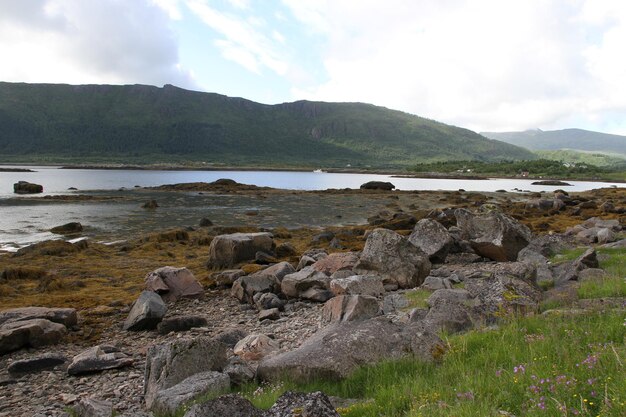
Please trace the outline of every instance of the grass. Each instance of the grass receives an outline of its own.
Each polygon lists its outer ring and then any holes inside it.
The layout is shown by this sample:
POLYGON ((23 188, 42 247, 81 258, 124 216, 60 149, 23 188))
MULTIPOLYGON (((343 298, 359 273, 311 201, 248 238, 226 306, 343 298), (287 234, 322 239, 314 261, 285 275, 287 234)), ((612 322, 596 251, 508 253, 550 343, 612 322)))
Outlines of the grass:
POLYGON ((291 383, 244 387, 242 393, 258 407, 268 408, 284 390, 314 391, 321 390, 331 395, 361 399, 359 403, 338 410, 343 417, 493 416, 510 414, 529 416, 623 416, 626 412, 626 385, 624 381, 624 370, 626 324, 624 311, 600 314, 595 313, 573 317, 545 317, 539 316, 515 319, 497 330, 472 332, 447 339, 450 349, 440 365, 429 364, 409 359, 362 368, 345 380, 333 383, 324 381, 303 385, 291 383))
POLYGON ((626 297, 626 250, 619 248, 603 248, 598 250, 600 257, 600 267, 605 270, 606 274, 605 276, 594 278, 581 282, 577 290, 578 297, 582 299, 610 297, 626 297))

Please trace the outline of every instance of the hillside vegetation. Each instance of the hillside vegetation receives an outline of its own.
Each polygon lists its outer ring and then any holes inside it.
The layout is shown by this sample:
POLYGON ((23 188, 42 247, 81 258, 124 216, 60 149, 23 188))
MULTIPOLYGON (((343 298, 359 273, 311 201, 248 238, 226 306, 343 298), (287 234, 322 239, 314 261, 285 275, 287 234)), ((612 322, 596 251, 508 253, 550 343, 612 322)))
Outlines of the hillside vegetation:
POLYGON ((119 86, 105 85, 65 85, 0 83, 0 160, 7 162, 87 162, 154 163, 192 161, 214 164, 278 166, 363 167, 404 167, 420 162, 463 159, 474 160, 531 159, 535 156, 525 149, 485 138, 471 131, 385 108, 363 103, 332 103, 301 101, 274 105, 264 105, 240 98, 232 98, 216 94, 190 91, 167 85, 162 88, 140 85, 119 86))
POLYGON ((539 129, 534 129, 518 132, 481 132, 481 134, 489 138, 502 141, 532 150, 555 150, 566 149, 599 152, 610 153, 616 153, 626 157, 626 136, 616 135, 578 129, 567 129, 551 131, 543 131, 539 129))

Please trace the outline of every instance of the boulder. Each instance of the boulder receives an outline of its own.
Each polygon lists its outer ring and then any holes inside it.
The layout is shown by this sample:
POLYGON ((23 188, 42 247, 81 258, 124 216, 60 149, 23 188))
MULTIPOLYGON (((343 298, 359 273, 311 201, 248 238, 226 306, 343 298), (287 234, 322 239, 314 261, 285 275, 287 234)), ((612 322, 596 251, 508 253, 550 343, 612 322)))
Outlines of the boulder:
POLYGON ((389 314, 394 312, 409 307, 409 300, 402 294, 394 293, 396 294, 392 294, 386 295, 383 299, 383 310, 384 314, 389 314))
POLYGON ((188 315, 184 316, 173 317, 165 319, 158 324, 157 329, 159 333, 163 335, 167 334, 171 332, 178 332, 187 331, 193 328, 208 326, 208 322, 206 318, 199 316, 188 315))
POLYGON ((182 417, 264 417, 265 413, 255 407, 246 399, 236 394, 228 394, 199 404, 193 405, 182 417))
POLYGON ((43 319, 62 324, 67 327, 71 327, 76 325, 78 319, 76 310, 72 308, 58 308, 36 307, 22 307, 5 310, 0 312, 0 325, 9 322, 22 321, 36 319, 43 319))
POLYGON ((448 289, 452 288, 451 282, 446 278, 432 276, 428 276, 419 288, 431 291, 434 291, 442 289, 448 289))
POLYGON ((221 371, 227 363, 226 346, 218 340, 204 337, 197 337, 193 339, 181 339, 150 347, 147 354, 144 381, 144 395, 147 409, 151 408, 159 391, 173 387, 187 378, 198 373, 209 371, 221 371))
POLYGON ((157 392, 155 399, 150 409, 154 412, 166 415, 171 415, 175 413, 178 408, 200 396, 221 394, 227 392, 230 388, 230 379, 228 375, 220 372, 212 371, 208 371, 195 374, 185 379, 179 383, 169 388, 157 392))
POLYGON ((316 295, 321 294, 330 293, 327 299, 332 298, 333 294, 329 291, 330 285, 330 277, 324 273, 317 271, 312 265, 297 272, 285 276, 281 283, 281 289, 282 293, 291 298, 304 298, 319 301, 323 300, 315 299, 316 295))
POLYGON ((74 234, 79 233, 83 231, 83 227, 81 223, 77 222, 71 222, 60 226, 54 227, 49 231, 56 234, 64 234, 62 235, 70 234, 74 234))
POLYGON ((278 292, 281 287, 281 285, 276 277, 277 276, 265 274, 255 274, 247 276, 242 276, 235 281, 231 289, 231 295, 243 303, 254 304, 254 296, 257 294, 278 292))
POLYGON ((246 275, 245 271, 238 269, 228 270, 222 271, 213 275, 214 280, 216 285, 226 287, 232 286, 235 281, 242 276, 246 275))
POLYGON ((211 268, 222 268, 231 267, 241 262, 255 259, 256 253, 260 251, 269 253, 273 252, 274 244, 272 234, 267 232, 261 232, 259 233, 236 233, 216 236, 212 241, 209 247, 209 257, 207 265, 211 268))
POLYGON ((34 194, 43 192, 43 186, 38 184, 30 183, 26 181, 20 181, 15 183, 13 187, 14 189, 14 193, 21 194, 34 194))
POLYGON ((366 275, 381 275, 384 284, 388 284, 402 288, 413 288, 420 285, 428 274, 431 266, 427 256, 407 240, 395 232, 385 229, 375 229, 370 234, 367 239, 359 261, 353 270, 359 274, 366 275))
MULTIPOLYGON (((427 330, 418 333, 413 329, 390 321, 382 317, 368 320, 341 322, 330 325, 320 330, 294 350, 278 354, 261 361, 257 370, 257 377, 262 380, 277 381, 285 378, 303 383, 318 379, 338 380, 346 377, 358 367, 376 362, 401 358, 414 352, 437 352, 436 345, 443 344, 436 336, 427 330)), ((428 359, 428 354, 419 353, 422 359, 428 359)), ((433 360, 432 354, 429 360, 433 360)))
POLYGON ((69 375, 77 375, 102 371, 105 370, 125 367, 133 365, 133 359, 115 347, 106 345, 99 345, 88 349, 75 356, 68 367, 67 371, 69 375))
POLYGON ((35 348, 51 344, 58 343, 66 333, 67 329, 64 325, 43 319, 32 319, 18 321, 6 322, 0 326, 0 355, 24 347, 33 347, 35 348))
POLYGON ((366 183, 365 183, 360 186, 360 189, 371 190, 383 190, 390 191, 394 189, 395 189, 395 187, 392 183, 388 182, 376 181, 371 181, 366 183))
POLYGON ((515 261, 520 250, 527 246, 532 239, 532 234, 528 228, 507 215, 494 211, 478 216, 465 209, 458 209, 454 211, 457 219, 457 226, 461 229, 463 237, 469 240, 470 244, 477 254, 496 261, 515 261))
POLYGON ((325 273, 327 275, 331 275, 336 272, 342 270, 352 270, 359 260, 358 254, 354 252, 339 252, 330 254, 326 257, 317 261, 312 265, 315 270, 325 273))
POLYGON ((150 291, 143 291, 133 305, 126 320, 123 325, 123 329, 133 331, 148 330, 156 328, 167 312, 167 308, 162 298, 157 293, 150 291))
POLYGON ((156 200, 153 199, 146 202, 142 205, 142 208, 147 209, 155 209, 159 207, 159 205, 156 200))
POLYGON ((263 334, 252 334, 240 340, 235 346, 233 350, 234 354, 247 361, 257 361, 278 351, 279 345, 276 341, 263 334))
POLYGON ((425 325, 431 327, 435 332, 444 331, 450 333, 462 332, 471 329, 474 325, 469 308, 462 303, 454 302, 443 299, 439 299, 432 304, 424 320, 425 325))
POLYGON ((53 353, 48 353, 42 355, 14 361, 9 364, 7 368, 10 375, 19 375, 29 373, 36 373, 45 370, 50 370, 65 363, 67 359, 64 355, 53 353))
POLYGON ((569 281, 575 281, 579 280, 580 272, 588 268, 599 268, 599 263, 597 258, 597 254, 594 248, 588 248, 583 254, 573 261, 562 265, 559 272, 556 276, 555 282, 558 284, 562 284, 569 281))
POLYGON ((382 279, 380 276, 372 275, 354 275, 346 278, 334 279, 330 280, 330 290, 336 295, 359 295, 378 296, 384 294, 385 291, 382 283, 382 279))
POLYGON ((296 249, 293 244, 289 242, 285 242, 278 245, 277 246, 275 250, 276 256, 280 258, 295 256, 297 253, 296 249))
POLYGON ((239 386, 252 381, 255 376, 255 369, 246 362, 238 357, 234 355, 229 361, 228 365, 224 368, 224 372, 229 376, 231 381, 231 385, 235 386, 239 386))
POLYGON ((186 268, 178 268, 167 266, 155 270, 147 275, 145 279, 145 290, 157 292, 166 302, 174 302, 181 298, 201 298, 205 295, 202 285, 196 279, 191 271, 186 268))
POLYGON ((204 217, 200 220, 199 225, 201 227, 209 227, 213 226, 213 222, 208 218, 206 217, 204 217))
POLYGON ((245 330, 238 328, 231 328, 223 330, 216 335, 216 339, 228 347, 228 348, 233 349, 239 341, 245 338, 249 334, 245 330))
POLYGON ((467 290, 463 289, 440 289, 435 291, 430 295, 426 301, 428 306, 432 307, 440 301, 444 301, 452 303, 461 304, 465 303, 473 299, 472 295, 467 290))
POLYGON ((92 397, 87 397, 85 398, 81 398, 77 405, 73 409, 75 417, 110 417, 114 414, 113 405, 110 401, 97 399, 92 397))
POLYGON ((442 224, 435 220, 429 219, 421 219, 415 226, 409 238, 409 242, 417 247, 428 256, 431 262, 443 263, 454 241, 452 237, 446 228, 442 224))
POLYGON ((264 269, 254 273, 253 276, 262 276, 262 275, 275 277, 276 281, 280 283, 285 276, 292 273, 296 272, 296 269, 288 262, 279 262, 264 269))
POLYGON ((292 417, 296 415, 308 417, 340 417, 340 415, 335 409, 329 398, 323 392, 304 393, 288 391, 280 396, 272 407, 265 413, 264 417, 292 417))
POLYGON ((259 313, 259 321, 270 320, 278 320, 280 317, 280 310, 277 308, 271 308, 269 309, 261 310, 259 313))
POLYGON ((253 298, 254 304, 259 310, 276 309, 283 310, 285 303, 285 301, 279 298, 276 294, 270 293, 256 293, 253 298))
POLYGON ((344 321, 350 321, 365 320, 380 315, 382 312, 378 301, 375 297, 359 295, 341 295, 331 299, 325 303, 322 315, 322 321, 328 323, 344 321))

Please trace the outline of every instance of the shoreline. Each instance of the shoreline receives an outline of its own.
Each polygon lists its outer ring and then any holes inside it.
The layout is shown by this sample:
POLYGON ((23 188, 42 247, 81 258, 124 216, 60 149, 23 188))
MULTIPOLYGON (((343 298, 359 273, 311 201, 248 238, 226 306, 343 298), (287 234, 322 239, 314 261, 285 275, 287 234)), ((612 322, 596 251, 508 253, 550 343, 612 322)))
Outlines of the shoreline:
MULTIPOLYGON (((377 175, 385 175, 396 178, 437 179, 470 180, 512 179, 527 180, 550 180, 588 182, 615 183, 626 184, 626 179, 584 178, 577 177, 573 178, 530 176, 526 177, 499 175, 457 175, 450 173, 424 172, 420 173, 411 173, 401 169, 370 169, 348 168, 317 168, 323 171, 319 173, 377 175)), ((4 172, 2 166, 26 166, 33 167, 38 166, 55 167, 66 170, 125 170, 148 171, 205 171, 209 172, 220 171, 234 171, 251 172, 255 171, 266 172, 315 172, 315 167, 255 167, 247 166, 239 167, 235 166, 213 167, 194 167, 178 165, 150 165, 114 164, 110 165, 106 164, 99 165, 95 164, 87 165, 41 164, 34 164, 30 163, 18 164, 0 163, 0 172, 4 172)), ((28 173, 27 169, 18 171, 28 173)))

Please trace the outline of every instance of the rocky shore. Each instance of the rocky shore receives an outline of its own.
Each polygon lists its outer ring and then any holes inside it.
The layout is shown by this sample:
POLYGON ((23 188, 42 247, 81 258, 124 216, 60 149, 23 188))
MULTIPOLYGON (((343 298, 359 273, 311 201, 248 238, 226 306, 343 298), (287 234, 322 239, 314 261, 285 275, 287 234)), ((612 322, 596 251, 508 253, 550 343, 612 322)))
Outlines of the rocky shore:
MULTIPOLYGON (((492 325, 504 314, 537 314, 542 300, 566 295, 575 282, 600 274, 595 246, 626 247, 623 231, 626 220, 626 189, 605 189, 570 195, 564 191, 547 194, 469 193, 464 192, 416 193, 374 190, 333 191, 339 200, 344 195, 387 199, 389 205, 360 226, 289 230, 218 226, 205 221, 204 226, 149 233, 107 246, 87 241, 76 242, 48 241, 0 258, 0 416, 93 416, 110 415, 113 410, 123 416, 168 415, 197 396, 213 397, 252 380, 275 382, 286 377, 302 381, 317 378, 342 379, 359 366, 391 358, 412 357, 437 362, 447 351, 439 332, 456 333, 492 325), (557 263, 550 261, 553 255, 573 246, 588 249, 573 260, 557 263)), ((337 415, 330 399, 321 393, 309 396, 285 395, 268 411, 257 410, 237 396, 221 397, 209 405, 190 409, 184 416, 243 415, 290 416, 293 408, 318 410, 316 415, 337 415)), ((165 187, 170 191, 267 193, 269 199, 275 191, 246 188, 229 182, 208 187, 197 184, 165 187)))

